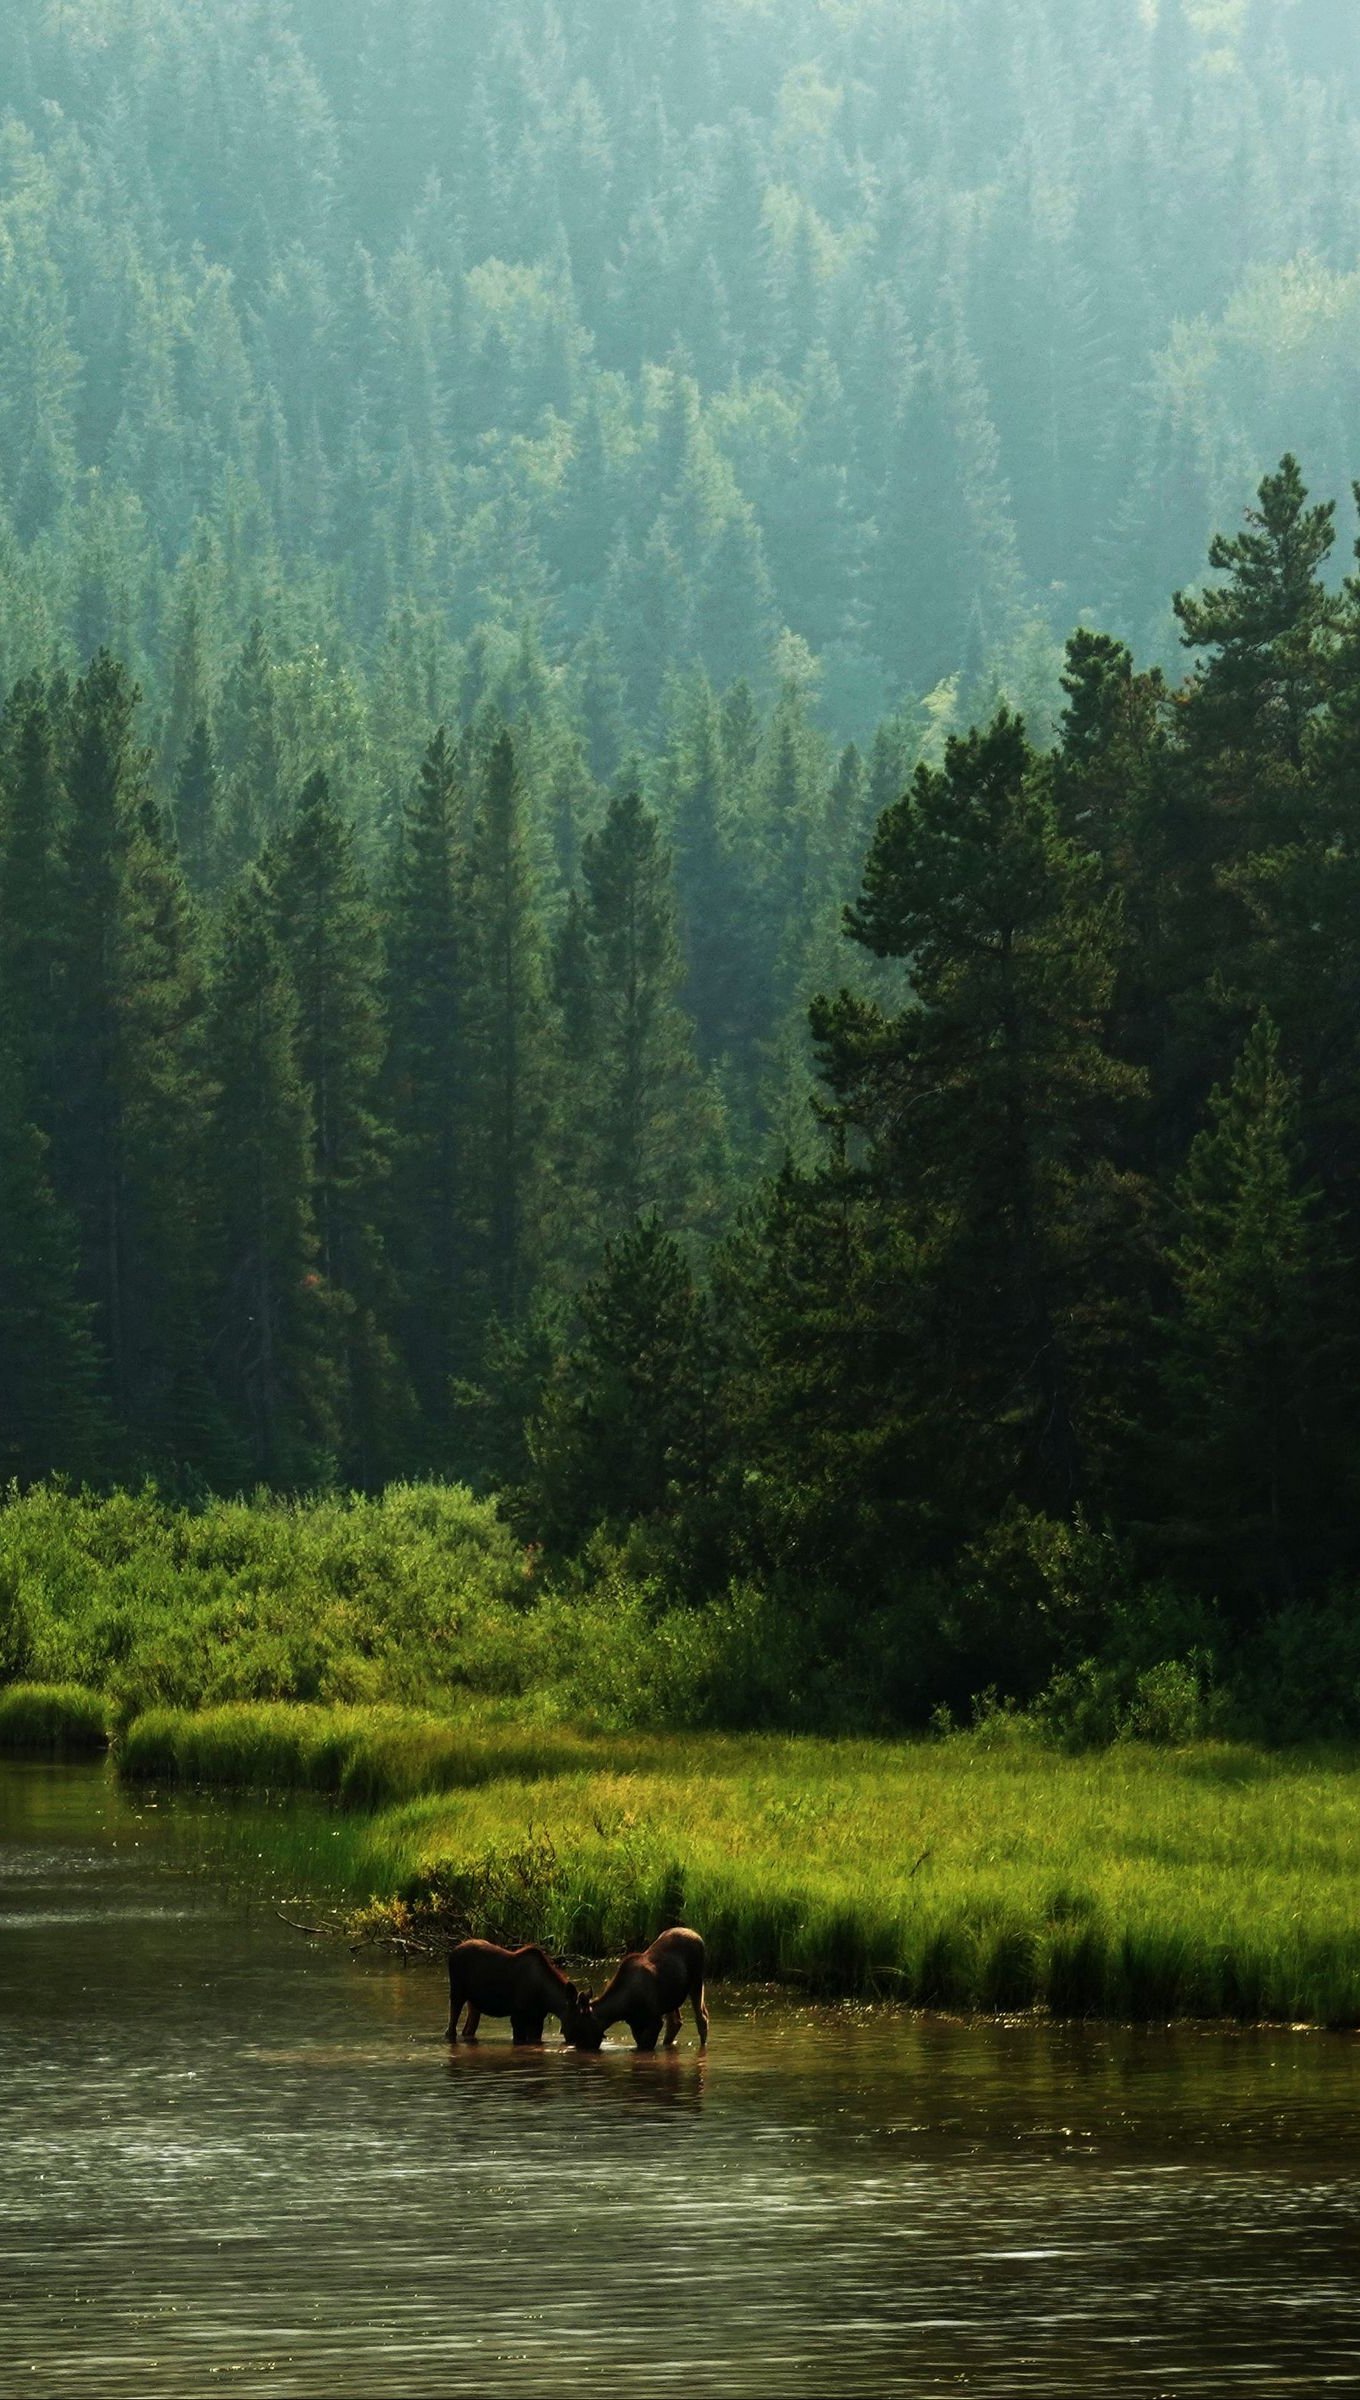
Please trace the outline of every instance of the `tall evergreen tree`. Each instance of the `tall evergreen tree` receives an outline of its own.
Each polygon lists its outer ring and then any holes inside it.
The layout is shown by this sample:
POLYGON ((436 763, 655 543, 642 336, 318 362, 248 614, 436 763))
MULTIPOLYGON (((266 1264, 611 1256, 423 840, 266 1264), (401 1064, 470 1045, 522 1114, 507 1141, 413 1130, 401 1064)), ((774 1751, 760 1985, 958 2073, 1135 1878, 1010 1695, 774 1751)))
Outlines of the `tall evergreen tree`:
POLYGON ((58 1472, 78 1478, 98 1475, 112 1459, 113 1448, 100 1400, 100 1364, 92 1336, 89 1309, 76 1295, 77 1254, 72 1225, 57 1199, 48 1171, 48 1142, 24 1112, 21 1073, 0 1024, 0 1486, 14 1478, 24 1484, 58 1472))
POLYGON ((1297 461, 1286 455, 1276 474, 1265 477, 1242 533, 1213 537, 1209 565, 1228 580, 1197 594, 1177 593, 1174 605, 1186 646, 1209 653, 1183 698, 1185 747, 1197 771, 1209 776, 1213 803, 1223 823, 1216 846, 1219 855, 1240 855, 1264 839, 1287 836, 1298 823, 1298 790, 1308 729, 1324 695, 1329 627, 1334 607, 1320 574, 1334 543, 1335 503, 1310 506, 1297 461))
POLYGON ((398 1465, 409 1404, 389 1333, 394 1298, 380 1231, 391 1139, 379 1113, 379 1080, 385 1051, 379 922, 358 863, 354 832, 336 810, 325 775, 311 777, 300 798, 294 820, 266 855, 275 929, 298 999, 297 1057, 314 1124, 314 1208, 320 1272, 344 1314, 346 1384, 342 1457, 348 1473, 369 1487, 398 1465))
POLYGON ((211 999, 209 1039, 215 1082, 208 1151, 213 1208, 214 1288, 209 1347, 218 1384, 250 1478, 279 1488, 307 1482, 340 1440, 336 1361, 337 1315, 320 1273, 312 1203, 313 1133, 309 1096, 298 1065, 298 1001, 272 926, 273 898, 259 877, 252 874, 228 901, 211 999))
POLYGON ((173 849, 146 790, 146 760, 136 741, 137 693, 118 664, 101 653, 72 695, 65 781, 71 805, 66 850, 66 951, 56 1052, 59 1099, 53 1154, 58 1190, 75 1215, 79 1233, 82 1293, 93 1305, 95 1333, 106 1351, 114 1407, 148 1457, 199 1466, 210 1462, 215 1433, 202 1359, 204 1248, 203 1140, 206 1085, 201 1049, 202 984, 195 926, 173 849))
POLYGON ((467 1108, 471 1131, 468 1170, 471 1339, 484 1340, 490 1321, 512 1326, 526 1309, 542 1262, 543 1217, 549 1203, 543 1176, 549 1105, 551 1018, 544 942, 528 855, 524 800, 513 738, 504 731, 494 740, 485 767, 467 862, 465 914, 469 934, 466 1008, 467 1108))
POLYGON ((210 727, 202 717, 193 725, 175 776, 172 814, 175 836, 186 878, 193 892, 201 895, 210 888, 222 835, 220 778, 217 769, 210 727))
POLYGON ((200 1472, 213 1472, 222 1430, 206 1373, 204 1308, 208 1267, 205 1147, 209 1085, 204 1043, 204 980, 198 928, 168 830, 156 806, 143 798, 124 855, 117 975, 118 1001, 114 1070, 118 1186, 114 1202, 121 1258, 118 1288, 122 1340, 113 1358, 122 1378, 123 1407, 156 1456, 200 1472))
POLYGON ((580 1296, 580 1337, 562 1359, 529 1432, 530 1471, 516 1502, 517 1515, 533 1538, 570 1550, 601 1524, 621 1533, 631 1526, 664 1518, 703 1491, 708 1478, 714 1428, 706 1422, 704 1383, 704 1308, 678 1243, 651 1217, 607 1244, 600 1272, 580 1296))
POLYGON ((460 842, 465 797, 457 755, 442 727, 428 746, 400 828, 388 915, 387 986, 390 1038, 383 1083, 396 1143, 389 1213, 400 1285, 403 1349, 422 1414, 431 1460, 448 1463, 452 1379, 465 1368, 458 1355, 470 1254, 471 1175, 466 1161, 476 1135, 470 1119, 465 1045, 469 932, 465 917, 465 874, 460 842))
POLYGON ((59 736, 42 680, 30 677, 14 687, 0 721, 0 1022, 5 1028, 18 1102, 27 1118, 47 1132, 53 1127, 58 1102, 57 1049, 68 925, 65 868, 66 798, 62 779, 59 736))
POLYGON ((917 1239, 936 1253, 935 1328, 940 1399, 956 1420, 964 1476, 1001 1473, 1000 1493, 1015 1489, 1060 1512, 1090 1487, 1102 1441, 1099 1419, 1108 1399, 1089 1370, 1104 1285, 1118 1251, 1127 1200, 1109 1166, 1115 1120, 1138 1080, 1105 1052, 1101 1033, 1113 983, 1117 907, 1101 893, 1097 862, 1061 837, 1020 721, 1003 710, 988 729, 949 743, 943 770, 921 766, 906 797, 881 821, 847 930, 877 957, 911 961, 913 1002, 897 1016, 846 993, 813 1009, 832 1124, 865 1148, 866 1170, 886 1205, 904 1205, 917 1239))
POLYGON ((220 816, 219 858, 222 875, 231 876, 252 860, 260 845, 278 829, 283 812, 283 776, 273 658, 263 624, 255 619, 223 692, 220 720, 219 762, 225 785, 220 816))
POLYGON ((584 846, 585 928, 591 967, 594 1050, 592 1071, 581 1109, 582 1136, 588 1152, 595 1222, 606 1238, 618 1235, 643 1214, 658 1209, 672 1229, 685 1222, 696 1199, 703 1170, 703 1115, 690 1026, 678 1001, 684 972, 674 926, 670 860, 661 845, 657 822, 632 791, 612 802, 604 826, 584 846))
POLYGON ((1212 1096, 1209 1124, 1195 1140, 1177 1190, 1177 1235, 1169 1256, 1178 1307, 1168 1329, 1165 1374, 1172 1414, 1168 1455, 1182 1514, 1180 1536, 1198 1548, 1197 1573, 1223 1574, 1235 1595, 1286 1590, 1300 1552, 1323 1552, 1339 1511, 1336 1472, 1349 1405, 1325 1379, 1326 1240, 1318 1219, 1317 1196, 1302 1180, 1295 1087, 1281 1065, 1278 1032, 1265 1013, 1256 1020, 1230 1084, 1212 1096))
POLYGON ((735 844, 719 713, 705 684, 697 695, 690 723, 678 744, 673 771, 672 814, 678 911, 685 961, 684 1006, 694 1025, 697 1055, 706 1069, 725 1061, 737 1069, 749 1068, 762 1023, 766 998, 755 987, 759 963, 747 919, 750 895, 735 844))

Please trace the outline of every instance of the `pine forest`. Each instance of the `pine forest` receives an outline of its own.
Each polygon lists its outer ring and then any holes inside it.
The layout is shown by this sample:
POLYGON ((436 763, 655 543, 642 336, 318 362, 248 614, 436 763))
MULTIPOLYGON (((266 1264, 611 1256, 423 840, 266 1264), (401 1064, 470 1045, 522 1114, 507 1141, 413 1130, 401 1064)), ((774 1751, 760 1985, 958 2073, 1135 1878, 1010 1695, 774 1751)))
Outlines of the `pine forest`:
MULTIPOLYGON (((515 1544, 525 1615, 610 1585, 653 1624, 721 1627, 701 1718, 902 1728, 1031 1706, 1069 1735, 1233 1720, 1279 1736, 1360 1732, 1360 125, 1360 15, 1315 0, 466 0, 22 0, 0 12, 0 1457, 8 1510, 148 1503, 179 1524, 238 1497, 317 1508, 420 1484, 469 1487, 515 1544)), ((18 1601, 8 1609, 0 1532, 0 1671, 32 1664, 18 1601)))

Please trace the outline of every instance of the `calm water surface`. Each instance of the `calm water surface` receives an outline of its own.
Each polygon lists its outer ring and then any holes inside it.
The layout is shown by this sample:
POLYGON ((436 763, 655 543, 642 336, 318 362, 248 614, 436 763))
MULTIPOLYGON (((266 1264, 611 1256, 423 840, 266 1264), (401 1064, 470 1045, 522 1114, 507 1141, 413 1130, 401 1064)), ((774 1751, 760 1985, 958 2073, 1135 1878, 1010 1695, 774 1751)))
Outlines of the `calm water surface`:
POLYGON ((161 1816, 135 1813, 97 1770, 0 1767, 0 2393, 187 2400, 211 2391, 423 2400, 455 2393, 572 2395, 630 2387, 697 2400, 784 2395, 1265 2395, 1360 2389, 1360 2042, 1344 2037, 963 2025, 716 1998, 710 2057, 573 2053, 445 2050, 439 1978, 355 1963, 169 1863, 161 1816))

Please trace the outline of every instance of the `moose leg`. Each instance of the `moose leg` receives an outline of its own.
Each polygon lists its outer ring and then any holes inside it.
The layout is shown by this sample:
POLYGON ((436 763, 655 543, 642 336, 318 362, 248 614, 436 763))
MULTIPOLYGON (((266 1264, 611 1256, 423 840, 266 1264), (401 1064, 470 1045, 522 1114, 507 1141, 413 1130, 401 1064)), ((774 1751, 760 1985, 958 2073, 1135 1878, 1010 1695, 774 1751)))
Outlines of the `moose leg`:
POLYGON ((698 2027, 698 2048, 708 2051, 708 2009, 703 1998, 703 1969, 706 1962, 702 1942, 697 1942, 688 1965, 688 2002, 693 2010, 693 2019, 698 2027))
POLYGON ((451 2043, 457 2044, 458 2039, 458 2019, 464 2003, 465 1994, 450 1972, 450 2012, 446 2038, 451 2043))
POLYGON ((518 2045, 542 2045, 546 2017, 512 2017, 512 2041, 518 2045))
POLYGON ((701 1974, 691 1982, 690 1998, 695 2022, 698 2030, 701 2050, 707 2047, 709 2028, 709 2015, 705 2001, 703 1980, 701 1974))
POLYGON ((674 2009, 667 2012, 665 2020, 665 2034, 664 2047, 669 2050, 674 2047, 681 2031, 682 2021, 680 2009, 674 2009))
POLYGON ((481 2010, 475 2005, 470 2005, 463 2029, 463 2039, 468 2042, 474 2042, 477 2038, 477 2030, 480 2022, 481 2010))
POLYGON ((662 2017, 633 2020, 631 2026, 637 2051, 651 2053, 655 2051, 662 2029, 662 2017))

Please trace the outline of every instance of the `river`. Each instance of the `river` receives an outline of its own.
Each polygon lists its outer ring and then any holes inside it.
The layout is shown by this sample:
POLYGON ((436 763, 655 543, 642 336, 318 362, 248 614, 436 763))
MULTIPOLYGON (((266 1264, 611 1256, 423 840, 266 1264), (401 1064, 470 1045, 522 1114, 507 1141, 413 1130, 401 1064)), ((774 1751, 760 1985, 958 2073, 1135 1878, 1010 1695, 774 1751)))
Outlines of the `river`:
POLYGON ((1360 2041, 1318 2034, 970 2024, 714 1992, 712 2048, 701 2060, 688 2030, 679 2055, 515 2053, 502 2038, 449 2053, 438 1974, 362 1961, 287 1929, 266 1903, 183 1865, 184 1813, 135 1806, 100 1769, 0 1766, 0 2388, 56 2400, 194 2400, 214 2390, 318 2400, 445 2400, 448 2394, 682 2393, 692 2400, 775 2400, 775 2395, 1253 2395, 1360 2389, 1360 2041))

